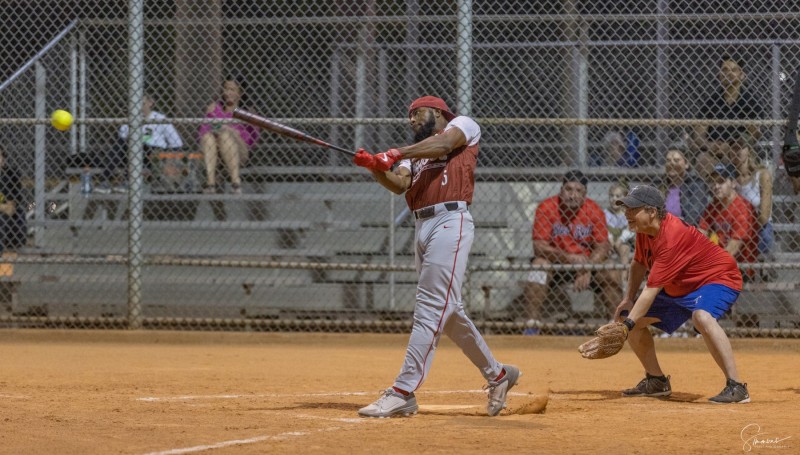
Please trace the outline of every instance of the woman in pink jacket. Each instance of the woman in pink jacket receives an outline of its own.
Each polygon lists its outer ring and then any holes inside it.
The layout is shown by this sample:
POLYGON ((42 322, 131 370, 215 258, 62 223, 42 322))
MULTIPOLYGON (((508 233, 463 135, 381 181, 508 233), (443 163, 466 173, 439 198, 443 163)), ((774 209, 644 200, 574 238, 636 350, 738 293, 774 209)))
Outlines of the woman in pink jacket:
MULTIPOLYGON (((240 167, 246 164, 249 158, 250 150, 259 137, 259 130, 252 126, 239 123, 230 123, 222 124, 202 124, 198 133, 199 143, 204 157, 207 173, 207 180, 204 186, 204 193, 211 194, 216 193, 220 187, 216 179, 217 161, 221 157, 230 177, 230 191, 234 194, 242 194, 241 186, 240 167)), ((209 104, 206 113, 206 118, 217 119, 232 119, 232 112, 239 106, 243 96, 242 84, 240 80, 228 76, 222 85, 222 99, 209 104)))

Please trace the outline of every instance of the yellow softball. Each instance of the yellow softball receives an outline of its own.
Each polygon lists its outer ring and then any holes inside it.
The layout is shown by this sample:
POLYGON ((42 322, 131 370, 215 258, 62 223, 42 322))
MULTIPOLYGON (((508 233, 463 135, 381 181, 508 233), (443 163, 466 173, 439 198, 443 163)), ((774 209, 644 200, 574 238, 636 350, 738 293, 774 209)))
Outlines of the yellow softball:
POLYGON ((73 122, 73 116, 67 111, 59 109, 53 112, 51 116, 51 125, 55 128, 61 131, 65 131, 69 129, 73 122))

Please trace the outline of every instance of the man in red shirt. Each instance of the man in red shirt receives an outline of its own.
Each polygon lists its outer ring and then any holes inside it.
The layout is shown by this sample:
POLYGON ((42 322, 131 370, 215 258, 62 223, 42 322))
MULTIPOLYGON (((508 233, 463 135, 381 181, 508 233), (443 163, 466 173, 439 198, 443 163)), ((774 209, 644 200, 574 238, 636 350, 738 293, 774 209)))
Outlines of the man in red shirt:
POLYGON ((756 262, 758 253, 757 220, 752 205, 736 191, 736 168, 731 164, 720 164, 715 165, 712 176, 714 200, 707 206, 698 226, 700 230, 713 239, 740 263, 749 263, 756 262))
MULTIPOLYGON (((565 174, 559 194, 541 202, 535 212, 532 233, 534 259, 530 262, 535 266, 546 266, 552 264, 571 264, 575 265, 604 263, 608 258, 611 246, 609 242, 605 214, 597 203, 586 197, 588 180, 580 170, 573 170, 565 174)), ((610 271, 602 270, 594 272, 586 269, 549 272, 534 269, 529 275, 525 291, 528 315, 534 326, 540 323, 542 305, 552 287, 574 281, 574 290, 581 291, 591 288, 610 316, 622 295, 621 284, 610 271)))
POLYGON ((702 335, 708 349, 727 378, 723 391, 709 400, 715 403, 745 403, 750 401, 747 385, 740 382, 730 342, 718 321, 734 304, 742 288, 742 278, 735 260, 730 254, 713 243, 696 228, 667 212, 664 207, 664 198, 660 191, 648 185, 641 185, 633 188, 626 197, 616 203, 626 208, 625 214, 631 230, 637 233, 634 258, 631 264, 626 292, 615 313, 615 319, 623 322, 629 329, 628 342, 645 369, 646 377, 635 387, 621 392, 625 397, 654 396, 667 396, 671 394, 669 378, 663 374, 657 359, 653 339, 647 327, 651 325, 671 334, 690 318, 696 330, 702 335), (648 271, 646 286, 636 299, 638 291, 648 271))

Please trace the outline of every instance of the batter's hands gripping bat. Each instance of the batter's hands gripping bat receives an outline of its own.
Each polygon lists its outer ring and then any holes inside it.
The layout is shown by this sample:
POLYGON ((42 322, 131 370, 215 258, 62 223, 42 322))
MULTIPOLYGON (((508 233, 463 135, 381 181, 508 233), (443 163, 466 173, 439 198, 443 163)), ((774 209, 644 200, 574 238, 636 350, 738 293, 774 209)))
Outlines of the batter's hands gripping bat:
POLYGON ((782 156, 785 168, 789 176, 794 177, 800 177, 800 146, 798 145, 797 134, 798 114, 800 114, 800 70, 798 70, 795 78, 794 89, 791 103, 789 107, 787 122, 784 138, 784 144, 782 150, 782 156))
POLYGON ((308 134, 275 121, 239 108, 233 110, 232 116, 247 123, 274 133, 295 139, 301 141, 323 146, 351 156, 355 156, 355 152, 349 150, 339 146, 323 141, 308 134))

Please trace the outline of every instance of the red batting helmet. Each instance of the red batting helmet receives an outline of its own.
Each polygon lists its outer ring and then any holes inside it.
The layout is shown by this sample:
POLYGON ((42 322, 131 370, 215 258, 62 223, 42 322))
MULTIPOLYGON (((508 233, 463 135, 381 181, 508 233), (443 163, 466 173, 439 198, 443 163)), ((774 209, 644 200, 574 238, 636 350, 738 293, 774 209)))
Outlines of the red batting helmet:
POLYGON ((409 117, 413 111, 421 107, 426 107, 440 110, 442 114, 447 121, 451 121, 455 116, 450 110, 445 101, 440 98, 432 96, 423 96, 413 101, 409 107, 408 112, 409 117))

